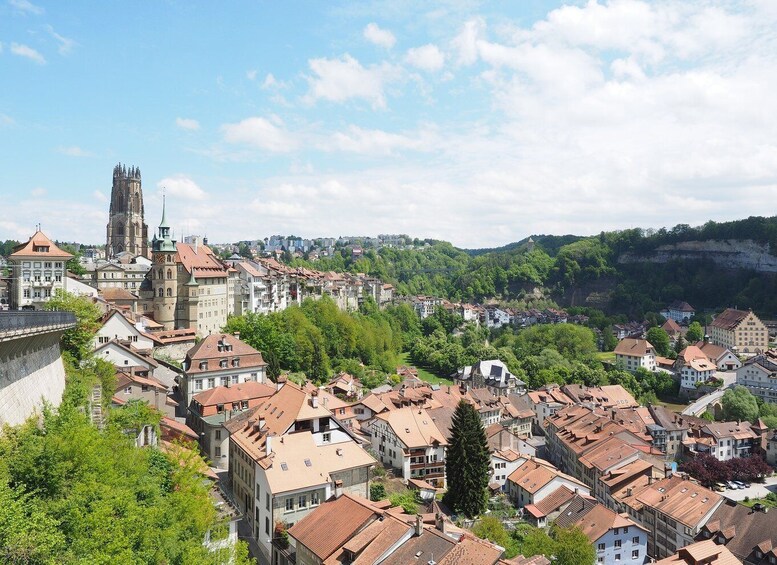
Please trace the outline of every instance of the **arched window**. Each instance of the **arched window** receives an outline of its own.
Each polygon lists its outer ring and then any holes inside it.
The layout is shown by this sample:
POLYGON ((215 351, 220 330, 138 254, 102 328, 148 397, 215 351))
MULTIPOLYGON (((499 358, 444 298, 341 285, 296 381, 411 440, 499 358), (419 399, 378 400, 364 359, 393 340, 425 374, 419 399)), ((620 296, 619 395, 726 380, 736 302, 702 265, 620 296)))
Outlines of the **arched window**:
POLYGON ((163 279, 163 271, 164 270, 160 269, 158 271, 158 279, 163 279))
POLYGON ((158 297, 163 297, 163 290, 164 289, 160 288, 158 290, 158 297))
POLYGON ((167 279, 172 279, 172 271, 173 270, 169 269, 167 271, 167 279))
POLYGON ((172 290, 171 288, 167 288, 167 297, 172 297, 172 290))

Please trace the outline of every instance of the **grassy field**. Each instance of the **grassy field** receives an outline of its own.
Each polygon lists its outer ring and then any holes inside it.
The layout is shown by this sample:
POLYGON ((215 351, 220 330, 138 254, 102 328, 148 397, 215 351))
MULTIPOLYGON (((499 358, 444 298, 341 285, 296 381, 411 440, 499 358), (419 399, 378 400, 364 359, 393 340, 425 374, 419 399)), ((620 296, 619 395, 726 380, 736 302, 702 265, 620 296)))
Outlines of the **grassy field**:
POLYGON ((597 352, 597 358, 602 362, 611 363, 615 364, 615 353, 612 351, 608 352, 597 352))
MULTIPOLYGON (((425 381, 433 384, 448 385, 452 385, 453 381, 447 378, 441 377, 421 367, 416 366, 419 378, 425 381)), ((408 366, 412 365, 408 353, 403 353, 400 357, 400 363, 408 366)))
POLYGON ((751 508, 754 504, 759 503, 767 507, 772 508, 777 508, 777 495, 772 494, 764 498, 752 498, 745 501, 738 502, 743 505, 751 508))

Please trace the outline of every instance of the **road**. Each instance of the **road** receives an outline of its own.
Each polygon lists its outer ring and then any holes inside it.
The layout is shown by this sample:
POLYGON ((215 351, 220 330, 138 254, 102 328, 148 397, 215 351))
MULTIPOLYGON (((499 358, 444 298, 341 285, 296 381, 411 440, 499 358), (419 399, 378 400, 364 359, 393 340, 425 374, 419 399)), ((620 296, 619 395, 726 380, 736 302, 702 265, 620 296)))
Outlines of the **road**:
POLYGON ((723 384, 720 389, 704 396, 696 400, 683 410, 681 414, 688 415, 700 415, 705 411, 707 405, 722 397, 726 389, 733 386, 736 381, 736 371, 717 371, 716 377, 723 379, 723 384))
POLYGON ((765 497, 769 492, 777 492, 777 476, 767 477, 764 483, 752 483, 748 488, 740 490, 734 490, 728 489, 720 494, 732 500, 741 501, 746 497, 750 499, 765 497))

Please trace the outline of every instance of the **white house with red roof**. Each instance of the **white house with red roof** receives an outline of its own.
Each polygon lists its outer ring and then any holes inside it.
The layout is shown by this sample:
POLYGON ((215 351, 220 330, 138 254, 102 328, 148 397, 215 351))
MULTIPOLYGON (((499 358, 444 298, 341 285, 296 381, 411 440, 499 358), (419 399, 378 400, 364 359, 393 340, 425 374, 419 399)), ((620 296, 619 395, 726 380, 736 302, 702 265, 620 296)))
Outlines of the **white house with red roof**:
POLYGON ((24 309, 41 310, 57 289, 68 291, 68 279, 66 275, 66 262, 74 256, 62 250, 47 237, 42 231, 38 230, 28 241, 15 247, 8 259, 12 272, 9 299, 11 310, 24 309))

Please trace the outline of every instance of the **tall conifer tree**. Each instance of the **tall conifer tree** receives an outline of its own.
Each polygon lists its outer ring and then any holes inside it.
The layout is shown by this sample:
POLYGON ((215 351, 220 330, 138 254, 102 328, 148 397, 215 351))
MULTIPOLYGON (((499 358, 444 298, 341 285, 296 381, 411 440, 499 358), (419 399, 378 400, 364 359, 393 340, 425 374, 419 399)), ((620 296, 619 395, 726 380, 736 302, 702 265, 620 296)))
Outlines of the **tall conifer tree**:
POLYGON ((454 511, 473 518, 486 510, 490 460, 486 435, 479 416, 474 407, 462 400, 457 407, 453 417, 450 437, 446 457, 446 472, 448 489, 444 500, 454 511))

